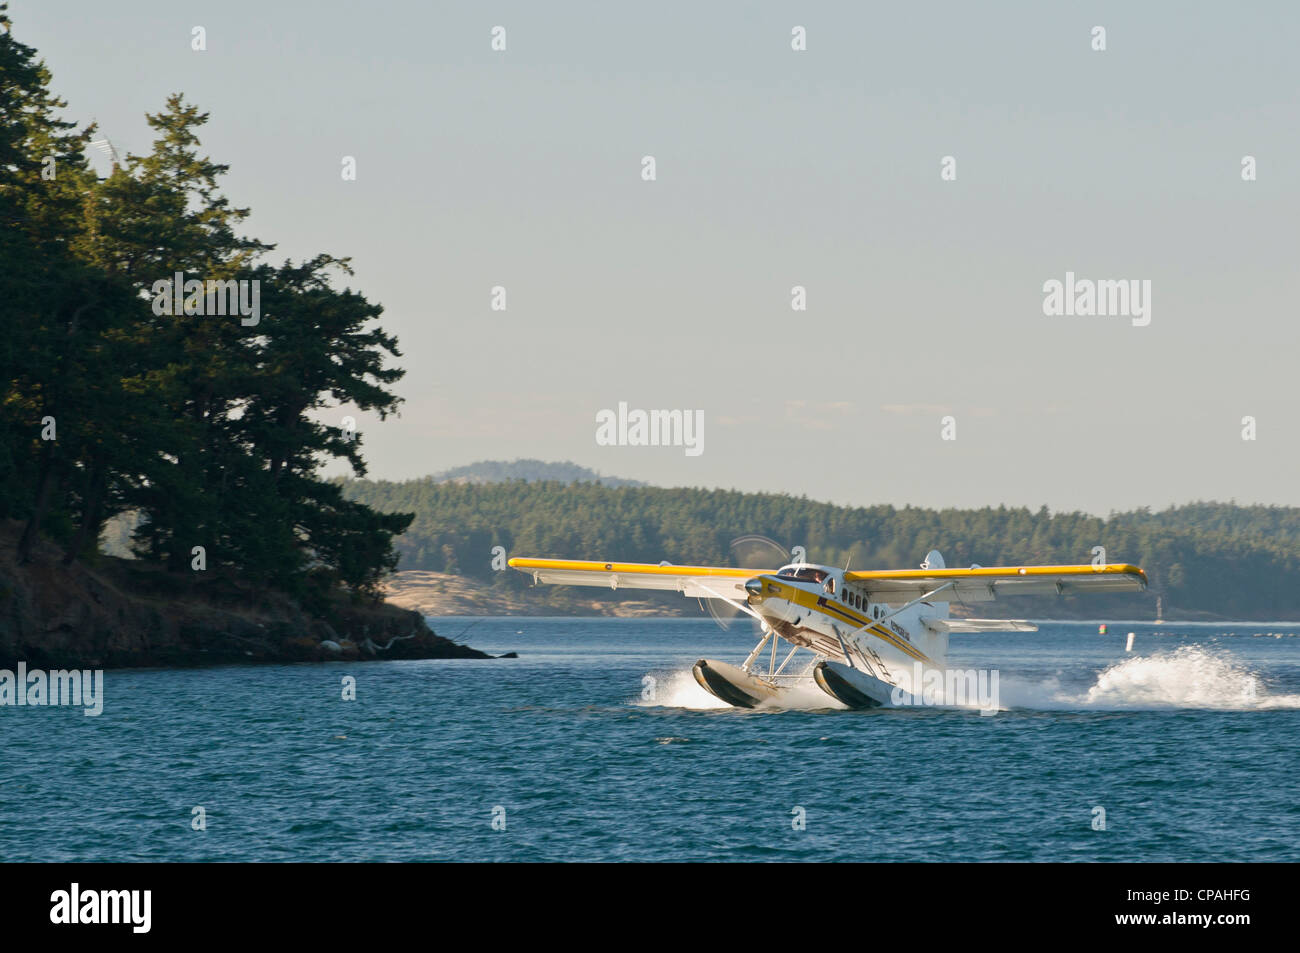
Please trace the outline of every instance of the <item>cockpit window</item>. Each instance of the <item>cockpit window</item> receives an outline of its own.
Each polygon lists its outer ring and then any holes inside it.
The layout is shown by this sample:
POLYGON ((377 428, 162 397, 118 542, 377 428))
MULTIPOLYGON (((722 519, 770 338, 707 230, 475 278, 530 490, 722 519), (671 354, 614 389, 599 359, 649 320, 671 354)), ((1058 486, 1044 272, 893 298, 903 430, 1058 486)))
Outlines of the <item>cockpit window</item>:
POLYGON ((804 582, 822 583, 826 578, 828 574, 823 570, 808 568, 786 568, 779 571, 776 577, 804 582))

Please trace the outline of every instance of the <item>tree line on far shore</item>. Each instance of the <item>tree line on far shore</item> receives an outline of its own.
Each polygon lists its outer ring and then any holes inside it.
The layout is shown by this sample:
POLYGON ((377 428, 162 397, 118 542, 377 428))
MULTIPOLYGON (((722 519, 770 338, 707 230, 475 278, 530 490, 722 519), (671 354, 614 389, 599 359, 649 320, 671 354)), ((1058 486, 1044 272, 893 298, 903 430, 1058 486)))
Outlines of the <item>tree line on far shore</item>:
POLYGON ((949 567, 1091 563, 1097 546, 1104 547, 1106 561, 1141 564, 1152 584, 1147 594, 1093 600, 1099 613, 1122 607, 1153 611, 1156 595, 1163 597, 1166 608, 1244 619, 1300 618, 1300 509, 1199 502, 1154 513, 1145 509, 1105 517, 1009 507, 941 510, 894 506, 843 507, 786 495, 684 488, 608 487, 595 483, 523 482, 464 484, 425 479, 400 482, 340 480, 345 496, 380 510, 415 514, 409 529, 396 541, 401 569, 419 569, 473 576, 488 584, 521 587, 530 583, 522 573, 493 571, 492 552, 498 545, 509 555, 734 566, 732 540, 751 534, 765 535, 787 549, 803 545, 809 561, 863 569, 914 569, 931 549, 940 549, 949 567))

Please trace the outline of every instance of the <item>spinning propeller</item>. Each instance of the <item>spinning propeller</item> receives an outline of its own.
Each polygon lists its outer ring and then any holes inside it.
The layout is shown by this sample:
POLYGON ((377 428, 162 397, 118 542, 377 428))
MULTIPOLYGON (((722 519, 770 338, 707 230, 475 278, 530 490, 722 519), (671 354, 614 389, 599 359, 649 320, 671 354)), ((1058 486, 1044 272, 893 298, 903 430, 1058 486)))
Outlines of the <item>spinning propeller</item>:
MULTIPOLYGON (((729 546, 730 554, 730 565, 734 567, 773 571, 791 562, 791 555, 785 548, 771 539, 761 535, 751 534, 732 540, 729 546)), ((720 599, 707 599, 706 604, 710 614, 722 630, 729 630, 743 613, 733 605, 720 599)))

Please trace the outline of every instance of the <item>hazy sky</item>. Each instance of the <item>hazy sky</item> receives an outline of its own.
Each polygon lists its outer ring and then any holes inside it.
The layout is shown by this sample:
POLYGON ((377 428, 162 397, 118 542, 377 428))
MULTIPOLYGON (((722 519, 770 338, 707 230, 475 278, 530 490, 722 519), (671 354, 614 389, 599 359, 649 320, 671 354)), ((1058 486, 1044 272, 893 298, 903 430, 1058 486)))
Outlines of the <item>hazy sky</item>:
POLYGON ((96 119, 120 151, 147 152, 151 138, 143 117, 177 90, 211 112, 204 150, 231 167, 225 194, 254 211, 248 230, 295 259, 323 251, 354 257, 355 287, 382 304, 404 351, 401 418, 360 422, 374 478, 409 478, 480 459, 569 459, 604 472, 663 484, 785 491, 843 504, 1024 505, 1098 512, 1201 498, 1300 505, 1300 374, 1300 7, 1292 3, 722 3, 134 2, 11 0, 15 36, 40 49, 75 120, 96 119), (1079 278, 1150 280, 1150 325, 1115 316, 1045 316, 1043 284, 1072 270, 1079 278), (624 401, 632 408, 703 410, 703 449, 597 445, 596 413, 624 401), (807 288, 807 311, 791 310, 792 286, 807 288), (791 50, 792 27, 806 27, 807 51, 791 50), (507 311, 490 310, 495 285, 506 287, 507 311), (357 180, 342 180, 342 156, 356 157, 357 180), (940 179, 943 156, 956 157, 956 180, 940 179), (1245 155, 1257 159, 1257 181, 1242 181, 1245 155), (205 28, 207 51, 191 50, 193 27, 205 28), (1242 440, 1244 416, 1256 417, 1257 440, 1242 440), (491 50, 495 25, 506 28, 506 51, 491 50), (642 180, 644 155, 655 157, 657 180, 642 180), (956 440, 942 440, 942 417, 956 419, 956 440), (1092 50, 1095 25, 1105 26, 1106 51, 1092 50))

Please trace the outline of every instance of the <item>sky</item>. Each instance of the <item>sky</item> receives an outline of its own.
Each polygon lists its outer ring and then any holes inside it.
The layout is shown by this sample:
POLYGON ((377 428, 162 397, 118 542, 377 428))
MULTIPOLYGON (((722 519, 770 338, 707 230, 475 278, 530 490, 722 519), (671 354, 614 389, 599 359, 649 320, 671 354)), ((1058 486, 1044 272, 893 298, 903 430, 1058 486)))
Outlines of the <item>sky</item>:
POLYGON ((1300 5, 1289 3, 513 3, 10 0, 15 37, 39 49, 74 120, 95 120, 121 153, 150 149, 145 117, 178 90, 209 112, 203 151, 230 167, 224 194, 252 211, 247 233, 276 244, 273 261, 327 252, 353 258, 352 287, 380 303, 402 349, 401 415, 382 422, 357 414, 371 478, 406 479, 483 459, 571 460, 608 474, 661 484, 785 492, 847 505, 1028 506, 1097 513, 1207 499, 1300 505, 1300 424, 1296 412, 1300 282, 1300 5), (597 440, 597 416, 622 404, 633 410, 684 410, 704 420, 697 447, 608 445, 597 440), (1068 277, 1149 287, 1146 314, 1045 314, 1046 284, 1068 277), (805 310, 792 308, 794 287, 805 288, 805 310), (495 287, 505 288, 505 310, 492 309, 495 287))

